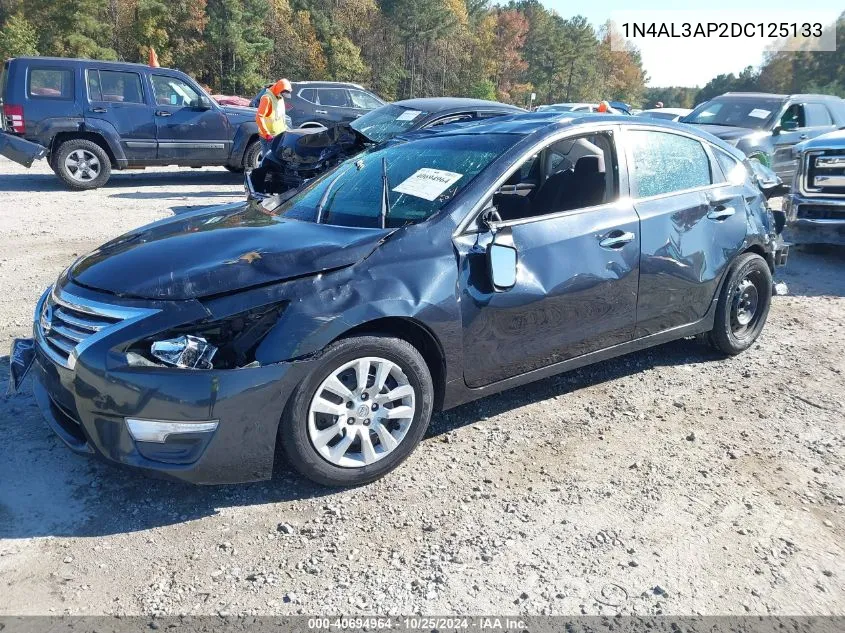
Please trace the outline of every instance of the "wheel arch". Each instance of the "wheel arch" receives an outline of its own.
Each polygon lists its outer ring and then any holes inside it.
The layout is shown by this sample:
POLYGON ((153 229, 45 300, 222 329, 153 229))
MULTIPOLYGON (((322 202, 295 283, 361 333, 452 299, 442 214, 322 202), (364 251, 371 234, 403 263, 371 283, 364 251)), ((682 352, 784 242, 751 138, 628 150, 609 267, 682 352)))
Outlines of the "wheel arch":
POLYGON ((105 152, 109 159, 112 168, 118 168, 117 159, 109 143, 102 135, 92 132, 80 130, 81 131, 65 131, 57 133, 53 139, 51 149, 51 155, 56 153, 61 144, 67 141, 80 139, 90 141, 98 145, 105 152))
POLYGON ((434 411, 442 410, 445 391, 446 367, 446 357, 441 343, 437 337, 426 325, 415 319, 407 317, 397 317, 391 316, 374 319, 357 325, 337 336, 332 342, 340 339, 374 334, 387 335, 403 340, 415 347, 422 356, 431 374, 434 390, 434 411))

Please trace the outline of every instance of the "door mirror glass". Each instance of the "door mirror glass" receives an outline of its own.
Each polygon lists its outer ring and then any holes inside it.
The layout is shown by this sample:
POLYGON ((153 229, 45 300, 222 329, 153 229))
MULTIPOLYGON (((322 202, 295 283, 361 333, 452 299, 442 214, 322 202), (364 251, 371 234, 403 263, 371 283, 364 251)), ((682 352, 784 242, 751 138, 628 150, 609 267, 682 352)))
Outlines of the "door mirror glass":
POLYGON ((798 129, 798 121, 791 119, 786 119, 788 120, 783 120, 780 127, 782 131, 792 131, 798 129))
POLYGON ((201 95, 198 100, 198 107, 205 110, 213 108, 211 101, 207 96, 201 95))
POLYGON ((515 247, 494 242, 488 246, 487 254, 489 271, 493 287, 495 291, 503 291, 511 288, 516 284, 517 264, 517 252, 515 247))

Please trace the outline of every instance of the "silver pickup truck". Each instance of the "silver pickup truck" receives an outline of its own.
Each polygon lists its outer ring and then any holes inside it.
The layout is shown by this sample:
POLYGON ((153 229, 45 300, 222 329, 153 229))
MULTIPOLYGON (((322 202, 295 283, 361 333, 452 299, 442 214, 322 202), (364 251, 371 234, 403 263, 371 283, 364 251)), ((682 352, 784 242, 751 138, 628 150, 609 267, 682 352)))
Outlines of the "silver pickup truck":
POLYGON ((839 130, 798 144, 794 149, 794 155, 799 163, 790 194, 784 198, 784 209, 787 221, 787 238, 791 243, 845 245, 845 130, 839 130))

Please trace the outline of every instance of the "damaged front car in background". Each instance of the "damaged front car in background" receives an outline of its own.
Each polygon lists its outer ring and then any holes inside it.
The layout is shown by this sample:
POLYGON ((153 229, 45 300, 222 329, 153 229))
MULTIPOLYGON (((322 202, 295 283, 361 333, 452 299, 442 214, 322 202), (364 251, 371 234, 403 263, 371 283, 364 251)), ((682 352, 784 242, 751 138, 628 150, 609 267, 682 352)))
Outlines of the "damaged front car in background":
POLYGON ((71 449, 166 477, 207 484, 270 478, 277 445, 300 472, 325 485, 357 485, 377 479, 403 462, 423 437, 433 412, 564 371, 677 338, 706 333, 715 348, 728 355, 746 350, 763 330, 772 296, 772 271, 785 255, 763 193, 740 153, 720 141, 685 127, 616 116, 525 114, 407 138, 342 162, 294 195, 209 208, 154 223, 117 238, 72 264, 42 296, 35 309, 32 339, 15 342, 16 385, 31 364, 36 399, 50 427, 71 449))

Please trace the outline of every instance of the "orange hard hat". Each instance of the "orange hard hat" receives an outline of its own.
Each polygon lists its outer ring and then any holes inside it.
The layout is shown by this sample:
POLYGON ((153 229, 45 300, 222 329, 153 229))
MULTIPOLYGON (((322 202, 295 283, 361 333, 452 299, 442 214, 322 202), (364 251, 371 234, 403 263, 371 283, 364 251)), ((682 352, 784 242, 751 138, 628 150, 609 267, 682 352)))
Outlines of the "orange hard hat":
POLYGON ((281 79, 274 83, 270 89, 273 94, 277 96, 281 95, 284 92, 292 92, 292 87, 291 82, 287 79, 281 79))

